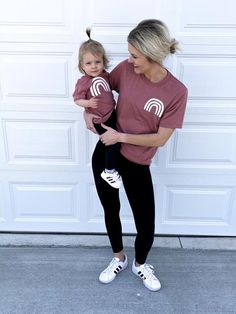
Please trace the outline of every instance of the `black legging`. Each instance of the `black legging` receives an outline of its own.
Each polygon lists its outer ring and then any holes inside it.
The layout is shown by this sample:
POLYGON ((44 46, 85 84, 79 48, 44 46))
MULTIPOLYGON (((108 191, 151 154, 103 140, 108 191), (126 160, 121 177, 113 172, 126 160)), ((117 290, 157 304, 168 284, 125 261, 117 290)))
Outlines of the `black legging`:
MULTIPOLYGON (((138 263, 141 264, 145 263, 148 254, 152 246, 154 237, 155 227, 155 207, 153 186, 151 177, 150 168, 148 165, 139 165, 128 160, 119 153, 118 164, 118 171, 122 178, 123 183, 133 214, 137 232, 135 243, 135 258, 138 263)), ((104 168, 105 160, 105 146, 99 141, 94 151, 92 159, 92 163, 95 182, 99 198, 104 209, 106 226, 111 245, 114 253, 117 253, 123 250, 122 233, 122 228, 120 218, 120 209, 119 190, 110 186, 102 179, 100 175, 104 168)))
MULTIPOLYGON (((105 164, 104 168, 112 170, 113 169, 117 169, 118 160, 118 156, 120 148, 120 143, 117 143, 113 145, 106 146, 105 163, 105 164)), ((111 115, 106 122, 104 122, 105 125, 114 128, 112 129, 116 129, 116 111, 114 110, 111 115)), ((94 122, 94 126, 99 135, 100 135, 106 132, 107 130, 102 127, 101 124, 95 124, 94 122)))

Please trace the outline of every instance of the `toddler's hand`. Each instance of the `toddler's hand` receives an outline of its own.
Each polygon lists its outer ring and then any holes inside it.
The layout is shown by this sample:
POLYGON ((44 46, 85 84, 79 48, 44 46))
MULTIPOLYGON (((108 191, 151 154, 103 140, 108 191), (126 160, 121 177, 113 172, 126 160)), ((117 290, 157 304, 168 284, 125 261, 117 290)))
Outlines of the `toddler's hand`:
POLYGON ((87 107, 90 108, 88 107, 93 108, 97 108, 98 106, 98 99, 97 101, 96 97, 92 97, 88 102, 88 103, 87 107))

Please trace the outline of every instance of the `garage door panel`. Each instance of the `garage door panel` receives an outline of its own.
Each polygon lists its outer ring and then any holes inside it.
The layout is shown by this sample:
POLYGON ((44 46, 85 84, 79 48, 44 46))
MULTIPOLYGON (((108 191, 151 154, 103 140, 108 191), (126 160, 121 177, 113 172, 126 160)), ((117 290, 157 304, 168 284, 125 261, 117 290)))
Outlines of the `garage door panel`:
POLYGON ((80 22, 86 7, 84 3, 71 0, 50 0, 49 2, 45 0, 28 2, 27 0, 16 1, 14 0, 9 0, 1 6, 0 19, 2 26, 0 32, 3 41, 7 41, 11 40, 15 42, 64 42, 66 41, 71 42, 76 30, 74 26, 76 19, 72 12, 76 11, 76 16, 80 22))
MULTIPOLYGON (((10 51, 1 52, 0 56, 1 70, 1 75, 0 79, 2 92, 2 99, 3 105, 15 105, 16 109, 21 104, 28 105, 28 110, 32 110, 39 109, 39 104, 43 104, 42 110, 45 105, 64 105, 69 102, 71 102, 73 72, 75 63, 75 55, 71 51, 63 52, 59 54, 54 51, 50 52, 51 47, 47 45, 44 45, 44 51, 41 45, 41 51, 33 51, 31 46, 31 50, 22 52, 16 50, 12 51, 15 48, 19 49, 19 46, 7 47, 10 51)), ((22 44, 21 49, 23 50, 27 50, 26 46, 22 44)))
POLYGON ((157 216, 160 216, 157 220, 157 232, 161 233, 172 229, 177 234, 213 234, 228 235, 233 232, 232 235, 236 235, 236 229, 235 214, 236 206, 234 177, 230 176, 220 176, 208 175, 204 177, 202 175, 186 176, 172 175, 172 180, 168 182, 166 178, 160 174, 159 179, 161 184, 156 192, 157 198, 156 202, 157 206, 157 216))
POLYGON ((234 87, 234 80, 227 80, 227 84, 222 85, 222 79, 225 78, 233 77, 236 70, 236 56, 231 57, 231 58, 226 55, 220 55, 216 57, 214 53, 211 56, 201 55, 194 57, 190 55, 179 59, 180 75, 184 83, 188 86, 189 92, 189 100, 199 99, 210 100, 236 100, 236 93, 234 87), (190 75, 194 72, 194 76, 190 75), (204 80, 202 79, 204 76, 204 80))
POLYGON ((236 151, 234 143, 236 143, 236 129, 227 125, 209 126, 199 124, 197 125, 185 124, 184 128, 176 131, 172 140, 169 155, 169 161, 168 166, 171 167, 184 168, 188 167, 193 169, 198 168, 211 168, 226 169, 224 168, 235 170, 236 168, 236 151), (233 143, 230 146, 229 143, 233 143))
POLYGON ((0 182, 0 223, 5 223, 6 221, 6 214, 5 212, 8 207, 7 205, 8 205, 5 200, 4 191, 4 185, 1 177, 0 182))
POLYGON ((76 121, 44 120, 23 120, 16 119, 12 120, 8 120, 3 122, 5 134, 7 161, 10 164, 29 164, 27 163, 41 164, 56 163, 61 165, 78 163, 78 153, 76 157, 76 152, 78 149, 74 140, 73 140, 76 136, 76 121))
POLYGON ((205 223, 206 222, 213 222, 228 225, 231 217, 231 209, 233 192, 233 188, 219 187, 214 187, 206 186, 208 187, 198 186, 200 187, 194 186, 195 187, 187 186, 166 186, 165 196, 168 201, 166 205, 168 209, 165 214, 165 219, 164 223, 182 221, 187 221, 191 223, 193 221, 201 223, 203 219, 205 223))
POLYGON ((83 195, 85 191, 84 178, 78 173, 67 173, 36 171, 32 172, 28 171, 9 172, 4 175, 2 182, 4 189, 4 201, 7 208, 7 218, 4 224, 1 225, 1 230, 6 231, 14 230, 19 231, 21 227, 23 231, 40 231, 47 232, 48 230, 58 232, 66 229, 68 233, 71 228, 78 232, 78 224, 85 222, 83 214, 83 202, 83 195))
POLYGON ((75 184, 69 184, 53 182, 11 182, 10 185, 11 205, 14 221, 45 221, 61 219, 66 222, 68 220, 73 220, 79 222, 78 211, 78 202, 76 202, 76 193, 79 187, 75 184))
POLYGON ((228 0, 226 6, 224 1, 218 1, 208 0, 207 2, 203 0, 199 1, 197 7, 194 0, 182 0, 182 11, 181 18, 183 27, 183 31, 190 32, 200 32, 205 33, 206 30, 209 33, 214 33, 219 32, 219 28, 223 33, 236 32, 235 17, 232 7, 234 6, 234 0, 228 0), (214 14, 211 13, 214 11, 214 14), (224 12, 224 14, 221 13, 224 12))
POLYGON ((86 133, 85 124, 80 122, 82 111, 76 114, 54 113, 33 113, 11 112, 5 112, 0 120, 2 125, 0 137, 3 148, 1 155, 4 160, 5 166, 11 168, 14 166, 25 166, 34 169, 35 165, 42 167, 47 167, 52 166, 59 167, 63 170, 65 169, 61 167, 81 167, 84 162, 83 153, 85 149, 86 133))

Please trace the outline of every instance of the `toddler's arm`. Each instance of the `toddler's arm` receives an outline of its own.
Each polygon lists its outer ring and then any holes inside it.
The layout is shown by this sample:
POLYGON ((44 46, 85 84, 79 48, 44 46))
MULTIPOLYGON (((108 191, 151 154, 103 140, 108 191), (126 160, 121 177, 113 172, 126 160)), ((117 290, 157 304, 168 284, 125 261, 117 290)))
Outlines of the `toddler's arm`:
POLYGON ((92 98, 88 100, 84 99, 77 99, 75 102, 76 104, 85 108, 97 108, 98 104, 98 102, 96 98, 97 97, 92 97, 92 98))

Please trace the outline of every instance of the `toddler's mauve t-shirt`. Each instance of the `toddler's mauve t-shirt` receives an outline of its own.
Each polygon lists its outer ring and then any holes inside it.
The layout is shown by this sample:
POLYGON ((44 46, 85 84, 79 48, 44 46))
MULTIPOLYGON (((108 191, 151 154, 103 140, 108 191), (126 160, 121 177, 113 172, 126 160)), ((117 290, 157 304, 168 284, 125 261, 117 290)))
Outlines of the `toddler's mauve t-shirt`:
POLYGON ((96 123, 104 123, 110 117, 112 113, 115 108, 115 103, 112 92, 110 88, 109 81, 109 73, 105 71, 96 77, 93 77, 86 75, 81 78, 77 81, 73 95, 74 101, 81 99, 89 99, 93 97, 96 97, 98 101, 98 108, 85 108, 88 112, 99 116, 99 118, 95 118, 94 121, 96 123))

